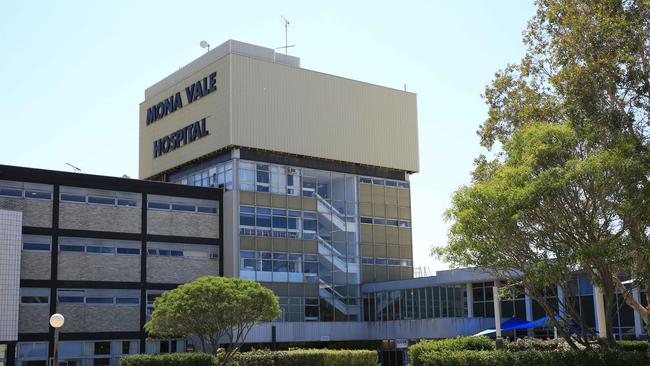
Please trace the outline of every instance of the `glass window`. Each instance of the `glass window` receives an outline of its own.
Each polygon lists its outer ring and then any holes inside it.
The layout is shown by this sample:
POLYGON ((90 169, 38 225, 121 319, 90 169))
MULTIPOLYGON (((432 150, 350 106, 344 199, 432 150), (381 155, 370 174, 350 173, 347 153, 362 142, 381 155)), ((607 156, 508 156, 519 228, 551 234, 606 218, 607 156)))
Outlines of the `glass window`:
POLYGON ((360 183, 370 184, 372 183, 372 179, 367 177, 360 177, 359 179, 360 183))
POLYGON ((386 180, 385 183, 386 186, 395 187, 399 186, 398 185, 398 183, 396 181, 386 180))
POLYGON ((116 297, 116 304, 139 304, 140 302, 138 297, 116 297))
POLYGON ((19 189, 15 189, 0 187, 0 196, 11 197, 19 197, 19 198, 23 197, 23 191, 19 189))
POLYGON ((410 188, 410 184, 407 182, 398 182, 398 186, 399 188, 403 188, 407 189, 410 188))
POLYGON ((60 245, 60 251, 64 252, 84 252, 84 246, 72 245, 60 245))
POLYGON ((117 199, 117 205, 120 206, 133 207, 137 207, 138 205, 136 200, 124 199, 117 199))
POLYGON ((373 219, 369 217, 360 217, 360 222, 363 224, 371 224, 373 223, 373 219))
POLYGON ((116 248, 116 250, 117 254, 128 255, 140 255, 140 249, 134 248, 116 248))
POLYGON ((378 179, 374 178, 372 179, 373 183, 373 184, 378 185, 385 185, 385 181, 382 179, 378 179))
POLYGON ((172 210, 179 211, 191 212, 195 212, 196 209, 195 206, 178 204, 171 204, 172 210))
POLYGON ((111 354, 110 345, 111 347, 111 342, 95 342, 94 347, 94 355, 109 355, 111 354))
POLYGON ((23 250, 43 251, 50 251, 50 244, 34 243, 23 243, 23 250))
POLYGON ((25 198, 51 200, 52 198, 52 193, 50 192, 34 191, 29 190, 25 191, 25 198))
POLYGON ((313 197, 315 193, 317 184, 316 181, 316 177, 312 176, 303 176, 303 186, 302 193, 303 191, 303 196, 309 197, 313 197))
POLYGON ((375 218, 374 217, 374 221, 373 219, 374 224, 379 225, 384 225, 386 224, 386 220, 385 219, 375 218))
POLYGON ((130 354, 130 341, 122 341, 122 354, 130 354))
POLYGON ((170 206, 169 203, 168 203, 149 202, 148 201, 147 207, 151 209, 158 209, 165 210, 169 210, 170 206))
POLYGON ((113 254, 115 249, 116 248, 109 247, 91 246, 87 246, 86 248, 86 252, 89 253, 109 254, 113 254))
POLYGON ((60 196, 61 201, 74 202, 86 202, 86 197, 81 195, 77 195, 61 193, 60 196))
POLYGON ((205 213, 216 214, 217 212, 217 208, 215 207, 208 207, 198 206, 197 209, 198 212, 205 213))
POLYGON ((84 303, 84 297, 82 296, 58 296, 58 299, 59 303, 66 304, 66 303, 70 304, 79 303, 84 303))
POLYGON ((99 204, 110 205, 114 205, 115 203, 115 199, 113 198, 102 197, 96 196, 88 196, 88 203, 99 204))
POLYGON ((45 296, 21 296, 21 304, 48 304, 49 302, 49 297, 45 296))
POLYGON ((287 255, 286 253, 273 253, 273 271, 276 272, 288 272, 287 255))
POLYGON ((113 297, 86 297, 86 303, 89 304, 113 304, 114 300, 113 297))

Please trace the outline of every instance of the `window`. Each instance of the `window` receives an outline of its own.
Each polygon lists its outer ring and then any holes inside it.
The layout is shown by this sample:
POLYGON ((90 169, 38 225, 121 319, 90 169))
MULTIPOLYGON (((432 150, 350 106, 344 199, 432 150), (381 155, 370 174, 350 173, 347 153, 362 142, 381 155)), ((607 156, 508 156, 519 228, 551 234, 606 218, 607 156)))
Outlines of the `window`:
POLYGON ((111 342, 95 342, 94 347, 94 355, 110 355, 111 353, 111 342))
POLYGON ((124 255, 140 255, 140 249, 132 248, 116 248, 116 250, 117 254, 124 255))
POLYGON ((137 207, 138 205, 136 200, 124 199, 119 199, 117 200, 117 204, 118 206, 133 207, 137 207))
POLYGON ((86 297, 86 304, 113 304, 114 300, 113 297, 86 297))
POLYGON ((51 200, 52 198, 52 193, 50 192, 46 192, 36 191, 26 190, 25 193, 25 198, 38 199, 51 200))
POLYGON ((270 175, 269 174, 269 164, 260 164, 256 164, 257 169, 256 178, 256 192, 269 192, 270 175))
POLYGON ((170 209, 170 205, 171 204, 167 203, 149 202, 148 201, 147 207, 151 209, 169 210, 170 209))
POLYGON ((386 186, 395 187, 397 187, 398 186, 398 182, 394 181, 386 180, 385 183, 386 186))
POLYGON ((36 243, 23 243, 23 250, 32 251, 50 251, 50 244, 36 243))
POLYGON ((130 354, 130 341, 122 341, 122 354, 130 354))
POLYGON ((107 205, 115 205, 115 198, 102 197, 96 196, 88 196, 87 199, 88 199, 88 203, 100 204, 107 205))
POLYGON ((79 303, 83 304, 84 302, 84 297, 82 296, 59 296, 58 299, 59 303, 64 304, 72 304, 79 303))
POLYGON ((141 302, 140 301, 139 297, 116 297, 115 302, 116 304, 129 305, 137 305, 141 302))
POLYGON ((216 214, 217 212, 217 208, 215 207, 208 207, 198 206, 197 209, 198 212, 205 213, 216 214))
POLYGON ((23 196, 23 191, 19 189, 15 189, 0 187, 0 196, 11 197, 15 197, 22 198, 23 196))
POLYGON ((373 223, 373 219, 369 217, 360 217, 360 222, 363 224, 371 224, 373 223))
POLYGON ((77 195, 61 193, 60 196, 61 201, 72 202, 86 202, 86 197, 82 195, 77 195))
POLYGON ((88 253, 103 254, 114 254, 116 248, 110 247, 90 246, 86 246, 86 252, 88 253))
POLYGON ((60 251, 65 252, 84 252, 85 249, 84 246, 74 245, 60 245, 60 251))
POLYGON ((176 204, 172 204, 172 210, 178 211, 195 212, 196 209, 195 206, 186 205, 176 204))
POLYGON ((367 177, 360 177, 359 179, 360 183, 368 184, 372 184, 372 179, 367 177))
POLYGON ((48 304, 49 302, 49 297, 47 296, 21 296, 21 304, 48 304))

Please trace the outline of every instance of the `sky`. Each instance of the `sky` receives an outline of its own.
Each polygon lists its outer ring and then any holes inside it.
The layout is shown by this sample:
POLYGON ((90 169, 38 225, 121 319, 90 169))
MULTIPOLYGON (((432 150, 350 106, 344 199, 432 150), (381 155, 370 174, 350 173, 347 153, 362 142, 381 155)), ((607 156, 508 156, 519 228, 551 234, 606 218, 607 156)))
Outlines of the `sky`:
POLYGON ((198 44, 204 39, 215 47, 230 38, 271 48, 283 46, 285 36, 281 16, 289 20, 289 53, 301 58, 301 67, 345 77, 417 93, 420 158, 420 172, 411 177, 414 266, 428 267, 432 272, 450 267, 429 254, 432 247, 446 245, 448 224, 442 217, 455 190, 469 181, 473 159, 484 151, 475 132, 488 113, 481 94, 497 70, 520 60, 525 50, 521 40, 523 30, 535 11, 533 0, 325 1, 86 1, 26 1, 3 1, 0 16, 0 140, 0 164, 70 171, 69 163, 81 168, 84 173, 138 177, 138 104, 144 100, 144 89, 206 52, 198 44))

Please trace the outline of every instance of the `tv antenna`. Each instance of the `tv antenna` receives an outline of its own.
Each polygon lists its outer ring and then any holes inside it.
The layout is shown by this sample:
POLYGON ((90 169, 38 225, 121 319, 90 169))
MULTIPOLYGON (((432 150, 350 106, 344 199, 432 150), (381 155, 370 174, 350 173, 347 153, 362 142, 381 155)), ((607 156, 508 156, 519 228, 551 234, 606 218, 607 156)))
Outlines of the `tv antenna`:
POLYGON ((295 47, 295 45, 288 45, 288 26, 290 23, 285 17, 281 16, 282 20, 281 21, 285 28, 285 46, 277 47, 275 48, 278 49, 285 49, 285 54, 289 53, 288 52, 288 48, 293 47, 295 47))
POLYGON ((200 47, 203 47, 201 48, 207 49, 206 53, 207 52, 210 50, 210 46, 208 42, 204 40, 203 39, 200 43, 200 47))
POLYGON ((67 165, 71 167, 72 169, 73 167, 74 172, 79 173, 77 172, 81 172, 81 169, 69 163, 64 163, 67 165))

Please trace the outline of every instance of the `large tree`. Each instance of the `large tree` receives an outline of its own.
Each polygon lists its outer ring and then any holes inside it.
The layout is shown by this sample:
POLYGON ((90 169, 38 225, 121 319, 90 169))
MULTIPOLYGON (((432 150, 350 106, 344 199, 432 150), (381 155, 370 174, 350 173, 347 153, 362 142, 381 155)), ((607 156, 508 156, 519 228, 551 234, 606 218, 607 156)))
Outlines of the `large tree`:
POLYGON ((458 264, 490 264, 477 258, 503 255, 498 270, 509 261, 526 270, 529 278, 554 277, 572 269, 585 269, 596 284, 603 288, 606 300, 608 340, 613 341, 611 330, 616 288, 648 324, 648 309, 633 297, 618 275, 624 273, 632 275, 634 287, 650 290, 650 155, 648 151, 650 136, 650 0, 538 0, 536 13, 523 36, 528 50, 521 62, 497 72, 495 79, 486 89, 485 98, 488 105, 488 117, 478 131, 483 147, 501 149, 491 161, 482 156, 477 161, 473 183, 457 191, 448 217, 454 221, 450 234, 450 247, 445 251, 447 258, 458 264), (522 241, 528 246, 528 263, 519 263, 518 258, 508 258, 507 248, 516 248, 521 255, 522 241), (502 190, 486 197, 490 189, 502 190), (485 241, 492 241, 492 246, 485 245, 485 241))
POLYGON ((273 292, 254 281, 240 279, 211 276, 206 276, 167 292, 155 300, 152 318, 145 325, 145 330, 153 337, 185 337, 196 336, 200 341, 200 347, 202 351, 212 350, 215 354, 220 347, 225 346, 225 351, 219 358, 220 364, 225 365, 238 350, 253 326, 258 323, 271 321, 279 317, 280 311, 278 299, 273 292))

